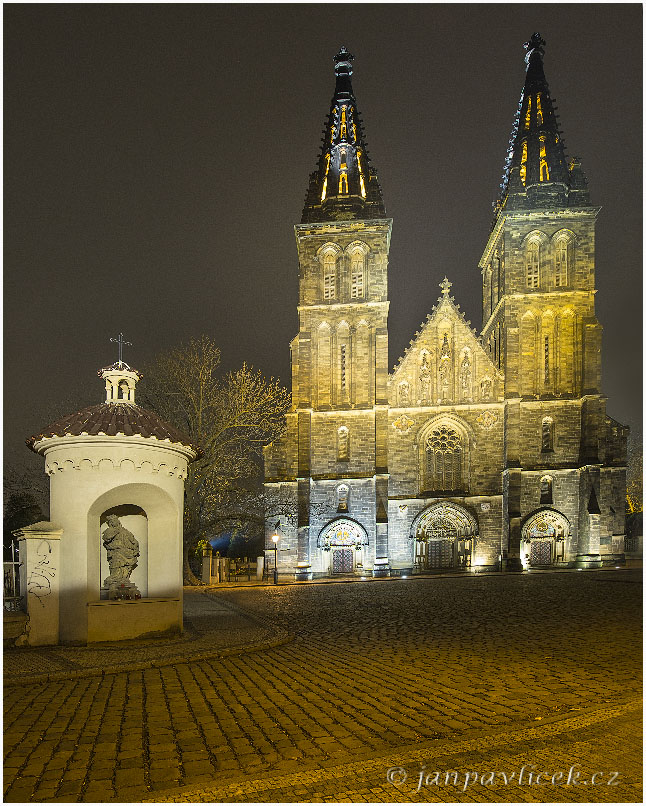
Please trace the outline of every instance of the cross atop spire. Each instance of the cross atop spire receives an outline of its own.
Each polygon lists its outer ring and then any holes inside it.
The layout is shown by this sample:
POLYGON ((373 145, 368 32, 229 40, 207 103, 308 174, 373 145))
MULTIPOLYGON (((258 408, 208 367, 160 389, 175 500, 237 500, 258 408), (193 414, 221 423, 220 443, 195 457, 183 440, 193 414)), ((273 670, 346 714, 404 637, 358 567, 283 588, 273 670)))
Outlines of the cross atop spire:
POLYGON ((117 362, 119 366, 127 366, 123 360, 123 346, 125 345, 132 346, 132 343, 128 341, 124 341, 124 338, 121 332, 117 338, 110 338, 110 342, 117 343, 118 345, 118 362, 117 362))
POLYGON ((354 57, 343 45, 334 58, 336 82, 330 110, 323 133, 323 144, 317 171, 311 175, 302 218, 302 223, 319 222, 341 219, 365 219, 385 217, 385 210, 376 174, 370 164, 365 144, 362 126, 353 92, 351 78, 353 73, 352 64, 354 57))
POLYGON ((439 284, 443 294, 444 298, 448 297, 451 286, 452 288, 452 283, 448 279, 446 275, 442 282, 439 284))

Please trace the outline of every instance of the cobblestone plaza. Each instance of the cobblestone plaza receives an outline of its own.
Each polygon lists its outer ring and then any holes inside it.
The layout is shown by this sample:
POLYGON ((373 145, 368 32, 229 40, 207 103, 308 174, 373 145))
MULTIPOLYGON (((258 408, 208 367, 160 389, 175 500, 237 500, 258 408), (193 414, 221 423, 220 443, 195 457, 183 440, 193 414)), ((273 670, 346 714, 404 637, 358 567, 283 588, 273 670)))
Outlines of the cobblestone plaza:
POLYGON ((175 642, 140 642, 124 647, 25 649, 5 652, 5 755, 4 796, 6 801, 364 801, 641 802, 641 571, 624 569, 296 584, 188 592, 186 599, 187 634, 175 642), (478 783, 418 784, 421 770, 480 774, 478 783), (494 771, 515 776, 508 781, 482 782, 482 776, 494 771), (527 783, 528 772, 545 775, 541 785, 527 783))

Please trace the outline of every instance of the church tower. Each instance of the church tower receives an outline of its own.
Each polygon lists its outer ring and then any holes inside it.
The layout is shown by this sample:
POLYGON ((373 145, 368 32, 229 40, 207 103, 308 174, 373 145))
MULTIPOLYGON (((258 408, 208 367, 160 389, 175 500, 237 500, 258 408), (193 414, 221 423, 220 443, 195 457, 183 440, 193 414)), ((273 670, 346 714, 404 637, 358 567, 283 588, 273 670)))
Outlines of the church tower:
POLYGON ((600 208, 591 204, 587 183, 579 158, 567 158, 554 102, 543 71, 544 41, 536 32, 526 44, 526 76, 514 124, 492 231, 480 263, 483 286, 483 342, 496 366, 504 373, 506 406, 506 485, 510 533, 509 562, 524 563, 527 558, 523 545, 530 543, 531 527, 525 521, 541 505, 560 511, 568 520, 561 551, 584 567, 600 565, 600 541, 605 553, 612 555, 613 535, 623 535, 623 451, 620 444, 625 435, 620 426, 605 415, 605 399, 601 393, 601 327, 595 315, 595 224, 600 208))
MULTIPOLYGON (((387 265, 392 221, 387 218, 377 177, 367 153, 362 124, 352 86, 352 55, 343 46, 334 59, 336 84, 324 130, 318 168, 310 177, 301 223, 295 227, 299 264, 299 332, 291 343, 293 411, 288 415, 287 437, 265 450, 268 497, 285 502, 279 532, 281 543, 280 564, 303 569, 302 574, 352 573, 373 568, 373 560, 387 551, 387 479, 386 456, 388 357, 387 319, 388 309, 387 265), (290 501, 298 504, 298 523, 288 516, 290 501)), ((273 525, 269 514, 268 529, 273 525)))

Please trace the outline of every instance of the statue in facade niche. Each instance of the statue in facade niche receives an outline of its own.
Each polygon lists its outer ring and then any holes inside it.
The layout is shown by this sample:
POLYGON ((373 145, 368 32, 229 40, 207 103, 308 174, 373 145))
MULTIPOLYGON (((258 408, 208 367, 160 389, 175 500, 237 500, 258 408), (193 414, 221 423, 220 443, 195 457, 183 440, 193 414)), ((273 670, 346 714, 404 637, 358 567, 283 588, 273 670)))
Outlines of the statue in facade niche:
POLYGON ((463 398, 469 398, 471 389, 471 364, 469 354, 466 352, 461 363, 460 372, 460 380, 462 391, 463 398))
POLYGON ((430 392, 431 370, 428 363, 428 355, 424 353, 422 364, 420 368, 419 378, 420 386, 420 399, 422 403, 427 403, 430 399, 429 390, 430 392))
POLYGON ((137 565, 137 560, 139 556, 139 543, 131 532, 121 525, 119 518, 115 515, 109 515, 106 520, 108 528, 104 532, 102 536, 103 544, 106 550, 110 573, 104 581, 104 587, 109 588, 111 591, 122 587, 131 591, 137 587, 130 581, 130 577, 137 565))

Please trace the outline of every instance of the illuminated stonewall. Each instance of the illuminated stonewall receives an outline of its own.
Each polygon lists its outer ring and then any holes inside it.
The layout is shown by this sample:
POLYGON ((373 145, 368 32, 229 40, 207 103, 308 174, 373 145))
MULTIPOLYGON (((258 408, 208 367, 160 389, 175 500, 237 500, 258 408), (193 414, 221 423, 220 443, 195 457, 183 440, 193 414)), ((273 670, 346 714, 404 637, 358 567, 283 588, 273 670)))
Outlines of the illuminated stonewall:
MULTIPOLYGON (((301 223, 295 227, 299 261, 299 331, 291 343, 293 403, 286 436, 265 450, 267 495, 291 501, 293 516, 281 518, 279 562, 284 572, 315 575, 411 573, 433 568, 483 569, 565 566, 592 567, 623 563, 626 445, 627 429, 607 416, 600 385, 601 329, 594 312, 595 222, 600 208, 592 205, 579 158, 567 158, 542 65, 544 41, 535 33, 525 45, 527 69, 491 233, 480 262, 484 324, 479 336, 461 314, 444 277, 440 297, 391 375, 388 371, 388 257, 392 221, 387 217, 375 170, 370 163, 351 82, 353 56, 343 48, 335 58, 336 83, 318 168, 311 176, 301 223)), ((267 523, 268 550, 276 520, 267 523)))

